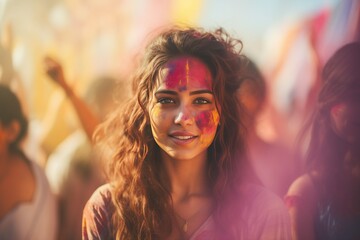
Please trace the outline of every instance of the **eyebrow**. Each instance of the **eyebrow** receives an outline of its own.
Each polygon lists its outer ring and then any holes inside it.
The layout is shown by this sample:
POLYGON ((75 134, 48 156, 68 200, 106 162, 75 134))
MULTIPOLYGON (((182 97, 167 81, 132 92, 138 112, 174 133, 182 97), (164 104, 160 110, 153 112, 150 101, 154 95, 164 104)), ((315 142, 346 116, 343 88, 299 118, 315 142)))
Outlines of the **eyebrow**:
MULTIPOLYGON (((176 91, 168 90, 160 90, 156 92, 155 91, 155 95, 160 94, 164 94, 177 95, 177 92, 176 91)), ((213 94, 213 92, 209 90, 196 90, 198 91, 194 91, 190 92, 190 95, 204 94, 205 93, 214 95, 213 94)))
POLYGON ((196 91, 190 92, 190 95, 202 94, 206 93, 214 95, 213 94, 213 92, 209 90, 198 90, 196 91))
POLYGON ((168 90, 160 90, 158 91, 157 92, 156 90, 155 95, 160 94, 165 94, 176 95, 178 94, 174 91, 168 90))

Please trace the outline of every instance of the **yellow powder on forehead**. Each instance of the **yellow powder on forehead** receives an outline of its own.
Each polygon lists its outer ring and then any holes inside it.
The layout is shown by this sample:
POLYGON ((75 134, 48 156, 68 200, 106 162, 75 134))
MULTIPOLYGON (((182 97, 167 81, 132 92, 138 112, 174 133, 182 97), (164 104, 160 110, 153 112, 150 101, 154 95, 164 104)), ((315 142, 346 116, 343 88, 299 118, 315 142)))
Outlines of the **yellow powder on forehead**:
POLYGON ((187 59, 185 67, 186 73, 186 85, 188 85, 189 81, 189 71, 190 73, 189 66, 189 59, 187 59))

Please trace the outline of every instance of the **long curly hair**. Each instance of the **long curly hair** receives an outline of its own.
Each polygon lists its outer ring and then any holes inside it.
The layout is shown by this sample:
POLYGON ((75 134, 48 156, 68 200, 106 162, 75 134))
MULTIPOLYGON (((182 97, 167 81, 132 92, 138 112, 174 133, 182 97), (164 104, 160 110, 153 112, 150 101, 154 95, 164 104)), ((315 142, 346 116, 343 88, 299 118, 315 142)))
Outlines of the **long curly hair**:
POLYGON ((333 56, 329 59, 324 67, 322 74, 323 84, 318 95, 317 104, 312 118, 308 124, 308 130, 310 127, 310 140, 306 158, 307 171, 311 172, 314 170, 320 172, 325 179, 326 184, 332 184, 342 172, 347 143, 335 133, 332 127, 330 112, 332 107, 337 104, 351 100, 355 98, 359 99, 360 81, 360 69, 358 65, 360 61, 360 42, 354 42, 345 45, 335 52, 333 56))
POLYGON ((113 184, 112 200, 115 207, 112 222, 113 236, 117 239, 161 239, 171 234, 173 213, 171 195, 161 182, 159 178, 160 168, 159 164, 160 150, 153 137, 150 128, 149 114, 147 108, 150 98, 156 85, 156 81, 164 65, 171 59, 184 55, 198 58, 207 65, 213 75, 213 83, 212 88, 217 106, 221 107, 220 123, 214 140, 208 150, 208 173, 211 180, 209 184, 212 190, 216 206, 214 212, 215 217, 226 231, 226 223, 220 220, 222 211, 226 204, 227 197, 233 192, 233 188, 238 185, 237 174, 241 161, 235 158, 235 152, 243 151, 244 143, 235 92, 241 80, 241 61, 239 57, 242 46, 241 41, 231 38, 222 28, 212 32, 207 32, 202 29, 173 27, 160 34, 147 45, 141 63, 133 77, 133 85, 134 95, 127 103, 115 110, 98 130, 94 137, 112 151, 107 170, 109 179, 113 184))

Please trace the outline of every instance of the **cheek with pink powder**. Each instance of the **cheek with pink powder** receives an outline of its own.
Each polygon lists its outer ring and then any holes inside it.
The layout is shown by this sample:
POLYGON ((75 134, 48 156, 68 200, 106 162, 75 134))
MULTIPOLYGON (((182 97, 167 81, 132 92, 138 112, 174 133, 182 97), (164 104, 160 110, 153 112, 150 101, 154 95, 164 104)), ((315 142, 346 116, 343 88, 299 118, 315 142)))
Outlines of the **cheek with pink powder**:
POLYGON ((206 135, 209 134, 214 133, 216 130, 219 119, 219 116, 216 110, 212 110, 214 111, 204 111, 195 116, 195 121, 198 127, 202 132, 202 133, 206 135))

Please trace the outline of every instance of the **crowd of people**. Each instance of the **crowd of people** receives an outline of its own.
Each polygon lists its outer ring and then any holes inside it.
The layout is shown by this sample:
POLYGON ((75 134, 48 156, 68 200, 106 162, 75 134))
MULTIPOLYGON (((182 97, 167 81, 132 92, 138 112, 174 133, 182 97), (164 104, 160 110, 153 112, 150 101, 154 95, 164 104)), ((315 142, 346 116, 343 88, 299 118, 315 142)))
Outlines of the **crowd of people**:
POLYGON ((49 78, 59 86, 72 105, 80 124, 79 128, 63 140, 47 157, 45 165, 41 166, 24 152, 22 142, 28 130, 27 117, 17 92, 11 86, 11 74, 0 75, 0 239, 85 239, 184 239, 195 240, 210 239, 273 240, 360 239, 360 67, 360 42, 351 42, 338 49, 321 70, 321 82, 313 114, 299 134, 298 152, 285 146, 262 139, 256 127, 268 91, 263 75, 254 62, 242 53, 242 41, 231 36, 222 28, 210 32, 201 28, 173 26, 162 31, 147 44, 140 62, 130 80, 118 80, 108 76, 100 76, 92 81, 85 96, 81 96, 71 87, 60 62, 50 57, 44 57, 44 68, 49 78), (306 168, 299 168, 305 160, 306 168))

